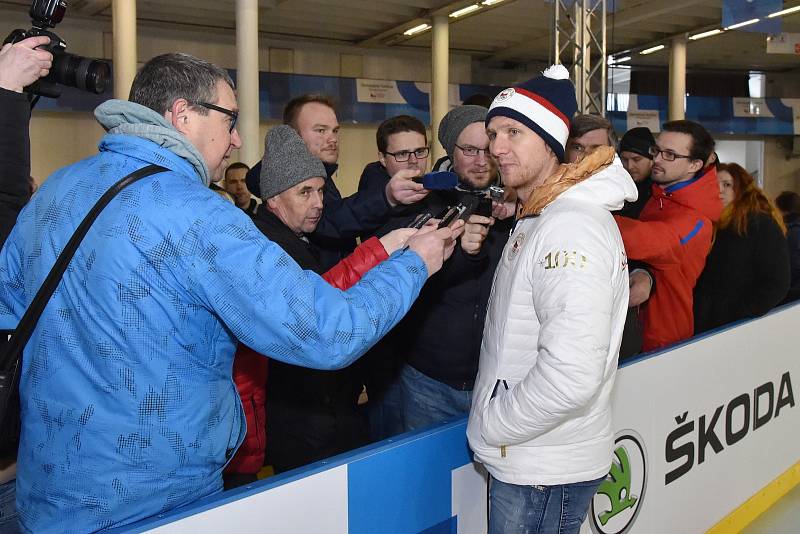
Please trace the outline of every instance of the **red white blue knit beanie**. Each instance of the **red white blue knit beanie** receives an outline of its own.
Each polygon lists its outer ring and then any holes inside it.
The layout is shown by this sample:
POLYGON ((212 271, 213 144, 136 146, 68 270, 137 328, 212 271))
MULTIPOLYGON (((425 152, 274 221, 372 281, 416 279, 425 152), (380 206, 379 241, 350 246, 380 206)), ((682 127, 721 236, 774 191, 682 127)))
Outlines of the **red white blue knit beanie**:
POLYGON ((551 148, 560 162, 564 161, 565 147, 569 133, 570 120, 577 110, 577 104, 574 85, 569 79, 569 73, 563 65, 552 65, 540 75, 515 87, 506 89, 497 95, 492 103, 486 118, 486 125, 495 116, 504 116, 519 121, 539 135, 551 148))

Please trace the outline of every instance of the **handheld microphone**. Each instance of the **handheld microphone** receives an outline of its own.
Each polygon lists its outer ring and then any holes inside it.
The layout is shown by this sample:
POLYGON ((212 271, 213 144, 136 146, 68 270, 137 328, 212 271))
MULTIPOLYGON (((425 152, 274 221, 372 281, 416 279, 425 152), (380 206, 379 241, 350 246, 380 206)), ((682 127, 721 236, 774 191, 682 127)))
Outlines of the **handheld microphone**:
POLYGON ((415 177, 413 180, 417 183, 421 183, 425 189, 432 190, 453 190, 458 184, 458 176, 456 173, 447 171, 430 172, 420 177, 415 177))

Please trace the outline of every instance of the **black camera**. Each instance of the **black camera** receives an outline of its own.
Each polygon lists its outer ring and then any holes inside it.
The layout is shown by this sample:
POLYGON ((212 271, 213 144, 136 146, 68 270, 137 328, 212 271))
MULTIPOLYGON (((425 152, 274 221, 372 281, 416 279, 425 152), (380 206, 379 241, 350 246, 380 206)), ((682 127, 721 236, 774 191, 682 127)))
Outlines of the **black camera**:
POLYGON ((74 87, 84 91, 99 94, 104 92, 109 81, 111 72, 109 64, 103 61, 71 54, 66 52, 66 42, 53 32, 47 31, 62 21, 66 12, 67 4, 65 0, 33 0, 29 13, 32 21, 32 27, 28 30, 15 29, 5 40, 3 44, 14 43, 35 36, 49 36, 50 43, 42 47, 53 54, 53 64, 47 77, 41 79, 24 89, 30 94, 58 98, 61 93, 60 85, 74 87))

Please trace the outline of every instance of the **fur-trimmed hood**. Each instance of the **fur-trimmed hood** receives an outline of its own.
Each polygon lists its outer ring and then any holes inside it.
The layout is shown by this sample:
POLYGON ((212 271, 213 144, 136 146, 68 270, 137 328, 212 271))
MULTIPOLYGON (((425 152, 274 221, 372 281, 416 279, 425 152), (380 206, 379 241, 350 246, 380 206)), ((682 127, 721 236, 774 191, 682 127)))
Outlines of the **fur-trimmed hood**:
POLYGON ((635 183, 624 168, 612 147, 598 147, 575 163, 560 165, 557 171, 540 186, 536 188, 520 212, 520 217, 534 216, 538 215, 557 198, 561 197, 584 201, 594 204, 601 204, 610 211, 620 210, 626 201, 634 201, 639 197, 635 183))

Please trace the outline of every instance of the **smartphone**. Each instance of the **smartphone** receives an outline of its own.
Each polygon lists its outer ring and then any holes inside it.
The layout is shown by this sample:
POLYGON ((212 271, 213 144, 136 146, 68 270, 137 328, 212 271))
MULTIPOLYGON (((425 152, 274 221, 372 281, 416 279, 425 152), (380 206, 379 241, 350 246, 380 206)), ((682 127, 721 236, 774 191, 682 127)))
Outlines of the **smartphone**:
POLYGON ((492 198, 485 196, 480 198, 477 206, 474 211, 475 214, 480 216, 491 217, 492 215, 492 198))
POLYGON ((432 214, 428 212, 418 215, 414 220, 408 227, 409 228, 420 229, 432 218, 432 214))
POLYGON ((442 218, 437 228, 443 228, 450 225, 454 221, 462 215, 467 210, 467 206, 461 203, 457 205, 450 208, 442 218))

